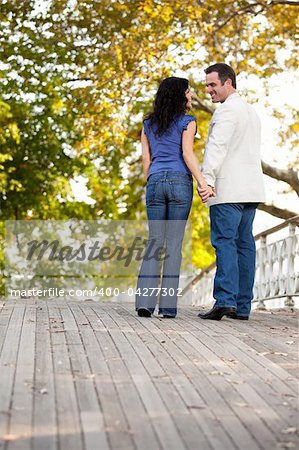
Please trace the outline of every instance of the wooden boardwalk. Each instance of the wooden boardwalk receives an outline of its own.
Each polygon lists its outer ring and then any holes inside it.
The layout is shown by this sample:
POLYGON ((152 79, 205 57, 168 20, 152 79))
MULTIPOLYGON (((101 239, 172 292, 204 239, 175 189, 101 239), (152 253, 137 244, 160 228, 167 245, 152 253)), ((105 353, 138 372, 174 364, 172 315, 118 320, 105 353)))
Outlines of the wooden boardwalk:
POLYGON ((137 318, 132 304, 83 302, 18 300, 0 304, 0 449, 43 450, 113 450, 148 449, 241 450, 298 448, 298 323, 298 314, 289 312, 267 313, 253 313, 251 321, 245 322, 225 318, 220 322, 199 320, 196 316, 197 310, 190 307, 181 308, 176 320, 156 318, 137 318))

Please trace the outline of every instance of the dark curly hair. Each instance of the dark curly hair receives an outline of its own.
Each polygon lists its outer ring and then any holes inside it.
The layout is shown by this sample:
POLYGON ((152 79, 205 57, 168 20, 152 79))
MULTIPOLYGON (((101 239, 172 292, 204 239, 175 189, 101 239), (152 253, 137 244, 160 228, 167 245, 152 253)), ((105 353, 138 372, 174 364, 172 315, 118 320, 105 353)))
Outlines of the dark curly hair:
POLYGON ((160 84, 154 100, 153 111, 146 116, 146 119, 149 119, 150 125, 156 124, 157 126, 156 134, 160 135, 167 131, 174 120, 180 115, 185 113, 187 109, 187 99, 185 94, 187 89, 189 88, 189 83, 187 79, 176 77, 167 77, 160 84))

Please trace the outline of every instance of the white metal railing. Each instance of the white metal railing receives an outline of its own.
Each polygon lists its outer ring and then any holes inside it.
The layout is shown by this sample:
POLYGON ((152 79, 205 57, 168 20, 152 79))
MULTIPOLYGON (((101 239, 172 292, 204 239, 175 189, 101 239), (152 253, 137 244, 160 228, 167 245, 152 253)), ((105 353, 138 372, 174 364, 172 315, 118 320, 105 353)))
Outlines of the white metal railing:
MULTIPOLYGON (((279 225, 258 234, 255 238, 257 248, 256 271, 253 302, 260 308, 265 308, 265 301, 279 298, 284 299, 284 307, 295 307, 294 297, 299 296, 299 236, 298 232, 299 220, 299 216, 295 216, 279 225), (276 237, 281 230, 287 231, 288 227, 288 235, 279 239, 276 237)), ((213 282, 215 271, 215 262, 194 277, 194 278, 184 289, 182 293, 185 304, 190 303, 195 306, 205 305, 213 303, 213 282)))

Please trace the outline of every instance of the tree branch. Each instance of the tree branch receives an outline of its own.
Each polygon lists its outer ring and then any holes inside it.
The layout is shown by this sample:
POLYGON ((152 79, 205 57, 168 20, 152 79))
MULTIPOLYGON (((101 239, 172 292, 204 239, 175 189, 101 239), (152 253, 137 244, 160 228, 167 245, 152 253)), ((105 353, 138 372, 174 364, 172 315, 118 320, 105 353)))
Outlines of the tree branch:
POLYGON ((286 220, 292 218, 298 214, 298 213, 284 209, 279 208, 273 205, 266 204, 260 203, 258 207, 258 209, 266 212, 276 217, 286 220))
POLYGON ((212 106, 210 106, 203 101, 195 94, 193 94, 193 100, 196 100, 193 103, 192 107, 197 110, 206 112, 212 115, 214 112, 215 108, 212 106))
MULTIPOLYGON (((238 16, 246 14, 252 14, 255 16, 269 9, 274 6, 279 5, 285 5, 297 7, 299 6, 299 2, 295 0, 294 1, 290 0, 273 0, 269 1, 258 1, 254 3, 250 3, 233 11, 232 13, 228 15, 223 17, 223 21, 216 26, 214 31, 219 31, 229 23, 233 19, 238 16), (256 9, 258 6, 260 9, 256 9)), ((203 2, 199 0, 198 3, 200 6, 203 2)))
POLYGON ((288 184, 294 189, 298 196, 299 196, 299 181, 297 173, 293 170, 291 169, 285 170, 276 168, 262 161, 262 165, 263 173, 277 180, 286 182, 288 184))
POLYGON ((272 0, 270 4, 278 4, 294 6, 299 6, 299 2, 298 1, 284 0, 272 0))

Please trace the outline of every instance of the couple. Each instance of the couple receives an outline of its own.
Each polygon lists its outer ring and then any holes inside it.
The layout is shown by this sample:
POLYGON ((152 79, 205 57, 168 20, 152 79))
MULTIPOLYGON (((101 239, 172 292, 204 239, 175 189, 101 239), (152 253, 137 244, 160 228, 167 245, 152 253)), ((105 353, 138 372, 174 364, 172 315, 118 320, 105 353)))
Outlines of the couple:
POLYGON ((141 135, 143 170, 147 179, 146 194, 146 206, 149 223, 149 244, 161 249, 166 241, 165 258, 143 259, 139 275, 136 296, 136 309, 139 316, 149 318, 154 311, 159 296, 159 314, 165 318, 174 318, 177 313, 177 298, 181 260, 181 250, 185 227, 191 207, 193 192, 192 176, 196 179, 198 195, 210 208, 211 241, 216 251, 216 269, 213 294, 216 303, 208 313, 198 313, 201 319, 221 320, 223 316, 246 321, 250 315, 255 269, 255 244, 252 232, 252 225, 258 203, 264 201, 264 191, 260 155, 260 121, 253 108, 241 99, 236 90, 236 77, 232 67, 219 63, 206 68, 206 87, 213 103, 222 103, 213 113, 201 172, 193 150, 194 137, 196 133, 196 117, 185 113, 191 108, 192 95, 187 79, 172 77, 164 79, 159 86, 155 99, 153 110, 144 121, 141 135), (162 283, 159 274, 163 262, 162 283))

